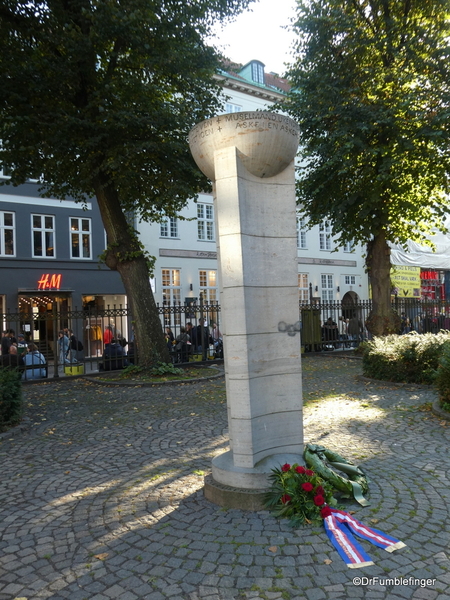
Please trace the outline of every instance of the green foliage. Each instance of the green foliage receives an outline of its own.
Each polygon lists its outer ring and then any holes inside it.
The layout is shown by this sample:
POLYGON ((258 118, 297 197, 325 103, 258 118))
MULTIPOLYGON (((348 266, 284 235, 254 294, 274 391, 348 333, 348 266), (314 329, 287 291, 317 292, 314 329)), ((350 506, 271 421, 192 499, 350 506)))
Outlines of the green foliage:
POLYGON ((160 376, 168 374, 183 375, 184 373, 183 369, 175 367, 173 364, 169 363, 158 362, 156 366, 151 369, 151 374, 155 376, 160 376))
POLYGON ((0 430, 19 423, 21 419, 23 410, 22 397, 22 391, 20 374, 17 370, 13 369, 0 368, 0 430))
POLYGON ((0 69, 4 78, 0 90, 0 160, 10 167, 12 184, 22 183, 32 174, 42 174, 44 191, 60 198, 70 195, 81 200, 99 193, 99 189, 115 191, 124 210, 134 211, 143 219, 159 219, 162 213, 176 213, 190 197, 208 186, 208 182, 195 165, 187 143, 187 136, 194 124, 217 113, 221 103, 213 76, 218 67, 219 54, 205 41, 213 23, 233 16, 247 6, 249 0, 176 0, 168 5, 164 0, 128 0, 124 2, 54 2, 47 4, 34 0, 0 0, 0 69))
POLYGON ((272 487, 265 497, 265 505, 276 517, 289 519, 291 524, 295 527, 321 521, 321 509, 324 505, 335 506, 336 502, 333 496, 333 488, 326 482, 311 470, 295 464, 291 465, 285 464, 279 469, 273 469, 269 479, 272 487), (305 483, 310 489, 304 489, 305 483))
POLYGON ((432 245, 427 235, 435 228, 444 231, 450 196, 450 83, 450 20, 448 16, 448 0, 415 0, 411 2, 393 0, 297 0, 297 17, 292 28, 298 35, 293 63, 287 73, 293 88, 281 107, 299 123, 301 156, 299 161, 297 190, 300 209, 313 226, 328 218, 339 245, 351 241, 367 244, 366 266, 371 278, 374 310, 367 328, 375 335, 384 335, 395 330, 395 320, 390 312, 389 242, 404 244, 409 240, 432 245))
POLYGON ((444 0, 418 0, 406 3, 395 0, 300 0, 294 29, 298 34, 295 61, 287 72, 294 87, 283 108, 300 124, 303 162, 299 168, 298 194, 303 208, 314 224, 331 217, 333 231, 343 240, 367 242, 383 230, 388 241, 405 243, 408 239, 421 240, 432 224, 440 229, 448 204, 450 162, 449 139, 450 111, 450 79, 448 2, 444 0))
POLYGON ((126 379, 128 378, 132 378, 133 376, 141 374, 144 370, 143 368, 137 365, 131 364, 130 364, 122 370, 120 376, 120 378, 126 379))
POLYGON ((158 222, 163 215, 176 216, 189 199, 208 188, 209 182, 196 166, 187 143, 188 133, 196 123, 215 115, 222 105, 219 85, 213 77, 219 67, 219 53, 205 41, 214 23, 231 17, 247 6, 249 0, 172 0, 80 1, 0 0, 0 70, 2 77, 0 88, 0 163, 7 166, 11 179, 0 181, 0 185, 19 185, 32 176, 41 177, 41 194, 62 199, 69 197, 84 202, 96 196, 109 245, 102 257, 108 267, 120 273, 130 306, 135 316, 142 362, 169 358, 148 275, 153 263, 128 225, 129 217, 158 222))
POLYGON ((450 340, 442 345, 437 372, 435 380, 435 384, 437 388, 441 405, 444 410, 450 411, 450 340))
POLYGON ((375 338, 364 345, 363 362, 363 373, 367 376, 382 380, 398 382, 430 384, 434 382, 439 364, 444 351, 450 341, 450 332, 441 331, 437 334, 418 334, 413 332, 406 335, 393 335, 375 338))

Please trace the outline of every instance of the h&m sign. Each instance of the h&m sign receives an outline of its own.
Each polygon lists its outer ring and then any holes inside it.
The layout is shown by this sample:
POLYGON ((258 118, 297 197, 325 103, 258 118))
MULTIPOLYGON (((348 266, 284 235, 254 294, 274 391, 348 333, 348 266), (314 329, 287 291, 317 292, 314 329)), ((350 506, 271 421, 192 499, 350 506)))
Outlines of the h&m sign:
POLYGON ((48 290, 52 289, 59 290, 61 286, 62 274, 51 274, 45 273, 47 274, 42 274, 41 278, 38 281, 38 290, 48 290))

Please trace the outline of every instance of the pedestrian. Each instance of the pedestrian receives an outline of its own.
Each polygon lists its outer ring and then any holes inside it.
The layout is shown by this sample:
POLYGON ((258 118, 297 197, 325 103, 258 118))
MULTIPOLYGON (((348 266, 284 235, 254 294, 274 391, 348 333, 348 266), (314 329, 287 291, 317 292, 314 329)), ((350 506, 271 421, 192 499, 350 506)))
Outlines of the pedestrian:
POLYGON ((44 378, 47 376, 46 361, 44 356, 39 351, 37 347, 34 343, 28 344, 27 352, 23 358, 24 366, 24 372, 22 376, 22 380, 30 380, 44 378), (30 366, 34 368, 26 368, 30 366))
POLYGON ((61 365, 70 364, 69 354, 70 348, 70 343, 69 339, 63 330, 60 330, 58 336, 58 346, 59 364, 61 365))
POLYGON ((21 356, 19 356, 17 346, 12 344, 9 349, 9 353, 5 355, 1 355, 0 360, 0 367, 10 369, 17 369, 18 371, 23 369, 23 360, 21 356))
POLYGON ((69 340, 69 346, 68 357, 70 363, 78 363, 78 354, 79 344, 80 344, 73 333, 73 330, 67 328, 67 336, 69 340))

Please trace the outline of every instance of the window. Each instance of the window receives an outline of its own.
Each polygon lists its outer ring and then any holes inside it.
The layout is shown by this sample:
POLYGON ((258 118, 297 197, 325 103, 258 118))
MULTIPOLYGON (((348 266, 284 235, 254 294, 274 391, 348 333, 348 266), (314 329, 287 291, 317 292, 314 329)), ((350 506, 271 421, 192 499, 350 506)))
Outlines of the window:
POLYGON ((9 179, 11 175, 11 171, 9 167, 7 165, 3 164, 0 163, 0 177, 3 178, 7 178, 9 179))
POLYGON ((32 257, 46 257, 51 258, 55 257, 55 250, 54 243, 55 237, 54 216, 50 215, 43 215, 31 214, 32 226, 32 257))
MULTIPOLYGON (((202 296, 203 304, 208 304, 217 305, 218 296, 217 281, 217 270, 199 270, 199 291, 202 296)), ((209 310, 206 316, 209 322, 218 320, 218 315, 216 310, 209 310)))
POLYGON ((345 278, 345 284, 348 285, 355 285, 356 283, 356 278, 357 277, 353 276, 346 275, 345 278))
POLYGON ((307 219, 298 217, 297 220, 297 247, 301 249, 306 249, 307 247, 306 230, 306 220, 307 219))
POLYGON ((233 113, 240 112, 242 109, 242 107, 238 105, 231 103, 227 102, 225 105, 225 109, 226 113, 233 113))
POLYGON ((214 219, 213 206, 209 204, 197 204, 198 233, 198 240, 214 241, 214 219))
POLYGON ((11 212, 0 211, 0 256, 15 256, 15 247, 14 243, 15 237, 15 213, 11 212))
POLYGON ((90 259, 92 254, 91 247, 91 219, 79 218, 70 218, 71 242, 71 258, 90 259))
POLYGON ((303 274, 299 273, 298 276, 299 299, 300 302, 309 302, 309 293, 308 274, 303 274))
POLYGON ((333 279, 333 275, 323 274, 321 276, 322 298, 322 302, 328 302, 334 300, 333 279))
POLYGON ((354 250, 354 242, 346 242, 343 246, 343 251, 346 252, 353 252, 354 250))
POLYGON ((160 237, 174 238, 178 238, 178 223, 176 218, 170 217, 165 217, 164 221, 161 222, 160 227, 160 237))
MULTIPOLYGON (((163 303, 165 307, 172 305, 179 305, 181 301, 180 269, 162 269, 162 291, 163 303)), ((168 310, 164 310, 164 325, 169 326, 180 325, 181 321, 180 314, 173 314, 168 310)))
POLYGON ((203 297, 203 301, 209 303, 215 303, 217 300, 217 271, 213 270, 199 270, 199 290, 203 297))
POLYGON ((331 221, 325 220, 320 224, 319 229, 319 234, 320 250, 326 250, 332 251, 331 234, 331 221))
POLYGON ((257 83, 263 84, 265 83, 264 78, 264 65, 261 63, 254 61, 251 66, 252 74, 252 80, 257 83))

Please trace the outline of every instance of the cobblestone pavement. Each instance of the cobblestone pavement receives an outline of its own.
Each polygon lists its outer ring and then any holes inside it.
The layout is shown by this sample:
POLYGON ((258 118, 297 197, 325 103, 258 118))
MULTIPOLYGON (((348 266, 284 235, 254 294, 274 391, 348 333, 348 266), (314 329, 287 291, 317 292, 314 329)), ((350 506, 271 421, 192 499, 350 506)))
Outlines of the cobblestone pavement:
POLYGON ((392 554, 363 543, 376 565, 360 569, 348 569, 330 544, 321 525, 292 529, 286 521, 278 521, 265 511, 254 513, 223 509, 206 501, 202 494, 203 475, 209 472, 212 456, 227 449, 225 392, 223 380, 167 387, 107 387, 80 380, 38 383, 25 388, 29 430, 4 433, 0 440, 1 479, 0 570, 0 599, 141 600, 318 599, 450 599, 449 528, 450 424, 431 414, 429 404, 436 398, 432 389, 367 382, 360 377, 361 362, 329 356, 304 359, 305 441, 323 444, 364 467, 370 478, 370 507, 350 506, 356 517, 406 542, 407 547, 392 554))

